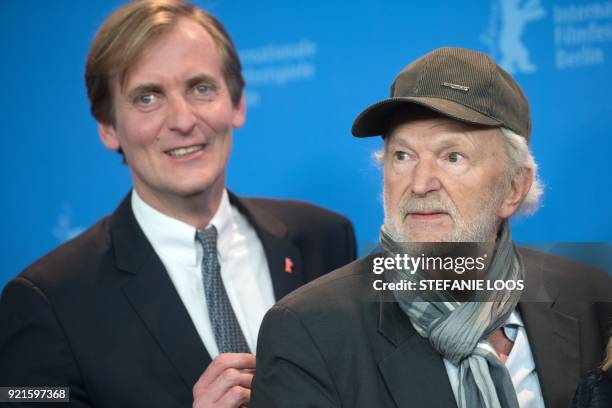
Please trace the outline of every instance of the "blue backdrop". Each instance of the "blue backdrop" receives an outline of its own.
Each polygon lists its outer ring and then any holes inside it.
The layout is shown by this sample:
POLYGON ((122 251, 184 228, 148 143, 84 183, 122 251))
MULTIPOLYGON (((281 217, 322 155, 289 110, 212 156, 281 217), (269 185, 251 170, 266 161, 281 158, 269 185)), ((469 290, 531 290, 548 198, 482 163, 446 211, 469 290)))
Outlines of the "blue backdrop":
MULTIPOLYGON (((196 2, 222 19, 240 50, 247 82, 248 113, 246 126, 235 133, 233 154, 229 166, 229 187, 239 194, 304 199, 346 214, 354 221, 360 244, 376 240, 382 217, 380 174, 370 155, 382 145, 379 138, 359 140, 350 136, 352 120, 365 106, 386 96, 393 77, 410 61, 436 47, 448 45, 472 48, 487 52, 514 74, 530 99, 533 113, 533 149, 546 185, 543 207, 535 216, 514 222, 514 237, 522 242, 612 241, 610 203, 612 141, 610 136, 612 81, 612 2, 509 0, 458 2, 431 0, 427 2, 319 1, 215 1, 196 2)), ((112 211, 130 188, 129 174, 117 155, 106 151, 98 140, 95 122, 90 115, 83 79, 83 69, 88 47, 98 26, 122 1, 35 1, 5 0, 0 3, 2 153, 1 169, 3 184, 0 286, 31 262, 112 211)))

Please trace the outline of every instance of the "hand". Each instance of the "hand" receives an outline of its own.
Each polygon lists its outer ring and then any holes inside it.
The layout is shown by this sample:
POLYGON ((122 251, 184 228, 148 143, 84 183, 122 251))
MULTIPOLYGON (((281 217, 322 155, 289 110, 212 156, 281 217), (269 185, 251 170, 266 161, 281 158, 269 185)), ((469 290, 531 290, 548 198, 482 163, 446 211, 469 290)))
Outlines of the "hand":
POLYGON ((235 408, 248 406, 251 393, 251 384, 255 369, 255 364, 256 360, 254 355, 245 353, 222 353, 217 356, 207 368, 193 387, 193 395, 194 397, 193 408, 206 408, 210 407, 221 408, 235 408))

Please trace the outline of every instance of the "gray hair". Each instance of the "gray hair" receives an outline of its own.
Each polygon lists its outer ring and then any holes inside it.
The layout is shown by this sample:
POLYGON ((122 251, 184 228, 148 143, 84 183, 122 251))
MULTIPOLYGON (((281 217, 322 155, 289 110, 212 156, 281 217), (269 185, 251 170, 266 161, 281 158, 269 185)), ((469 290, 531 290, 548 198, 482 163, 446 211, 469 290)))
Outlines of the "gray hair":
POLYGON ((523 200, 516 214, 529 215, 535 213, 540 206, 540 203, 543 192, 543 186, 538 173, 538 166, 527 144, 526 139, 507 128, 501 127, 500 130, 504 143, 504 147, 508 161, 506 176, 508 181, 512 180, 519 172, 526 170, 530 170, 533 176, 533 180, 530 189, 523 200))
MULTIPOLYGON (((538 166, 527 144, 526 139, 509 129, 504 127, 500 127, 500 135, 504 144, 504 148, 507 158, 506 183, 509 183, 516 175, 525 170, 530 170, 533 176, 532 184, 529 190, 518 209, 515 215, 530 215, 536 212, 540 207, 544 188, 538 173, 538 166)), ((385 154, 385 147, 373 153, 373 158, 377 166, 381 166, 383 162, 385 154)))

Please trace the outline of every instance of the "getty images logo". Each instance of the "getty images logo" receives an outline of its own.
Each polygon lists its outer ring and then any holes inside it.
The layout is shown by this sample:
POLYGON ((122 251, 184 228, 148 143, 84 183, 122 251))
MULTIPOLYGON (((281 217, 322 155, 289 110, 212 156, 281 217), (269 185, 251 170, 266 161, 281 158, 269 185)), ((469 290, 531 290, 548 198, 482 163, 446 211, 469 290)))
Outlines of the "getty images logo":
POLYGON ((541 5, 539 0, 493 0, 491 8, 491 13, 487 32, 481 36, 481 40, 489 46, 489 53, 508 73, 534 73, 538 67, 530 60, 529 50, 522 39, 526 24, 542 19, 546 15, 546 11, 541 5))

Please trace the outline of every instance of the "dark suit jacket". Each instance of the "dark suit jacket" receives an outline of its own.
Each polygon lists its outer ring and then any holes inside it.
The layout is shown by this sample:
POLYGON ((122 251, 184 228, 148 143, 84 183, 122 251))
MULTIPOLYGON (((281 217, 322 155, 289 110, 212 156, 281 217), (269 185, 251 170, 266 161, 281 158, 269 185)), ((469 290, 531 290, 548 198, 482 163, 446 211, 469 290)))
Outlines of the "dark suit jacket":
MULTIPOLYGON (((76 239, 61 246, 29 267, 5 286, 0 303, 0 386, 51 385, 70 385, 72 407, 190 407, 192 403, 192 387, 211 360, 177 292, 160 260, 138 225, 132 212, 129 195, 111 216, 103 219, 76 239)), ((259 199, 239 199, 230 193, 230 200, 250 221, 262 242, 270 270, 275 295, 278 300, 303 284, 355 259, 355 239, 351 223, 342 216, 305 203, 259 199), (285 272, 285 257, 292 259, 293 272, 285 272)))
MULTIPOLYGON (((372 254, 304 286, 282 300, 267 313, 260 330, 257 352, 257 369, 254 379, 250 408, 399 407, 456 407, 455 401, 442 357, 427 340, 419 335, 396 303, 381 301, 381 294, 372 291, 372 254)), ((612 290, 608 276, 601 271, 559 258, 526 250, 523 254, 526 271, 526 288, 521 298, 540 300, 536 302, 522 301, 519 306, 532 351, 546 407, 568 407, 582 373, 598 364, 601 360, 612 314, 609 303, 595 303, 589 300, 610 300, 612 290)))

